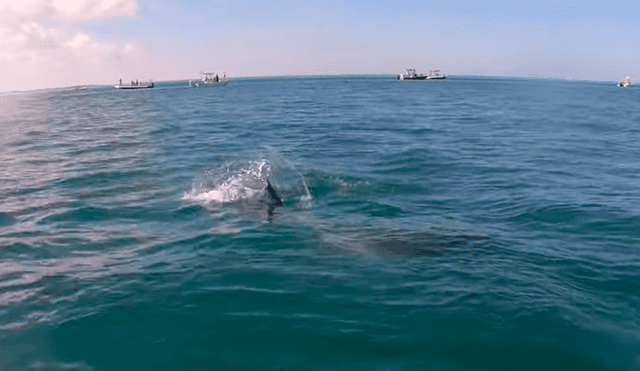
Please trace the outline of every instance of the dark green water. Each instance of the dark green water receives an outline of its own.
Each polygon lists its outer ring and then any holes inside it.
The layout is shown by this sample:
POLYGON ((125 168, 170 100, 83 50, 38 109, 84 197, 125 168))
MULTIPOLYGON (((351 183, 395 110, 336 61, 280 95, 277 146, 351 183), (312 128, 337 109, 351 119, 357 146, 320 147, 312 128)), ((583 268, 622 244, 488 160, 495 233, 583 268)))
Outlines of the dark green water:
POLYGON ((0 95, 0 370, 640 370, 640 89, 622 89, 608 83, 469 77, 455 77, 442 81, 400 81, 384 76, 360 77, 239 79, 224 87, 189 89, 187 82, 161 83, 147 91, 119 91, 107 86, 0 95), (267 179, 285 205, 278 206, 265 190, 267 179))

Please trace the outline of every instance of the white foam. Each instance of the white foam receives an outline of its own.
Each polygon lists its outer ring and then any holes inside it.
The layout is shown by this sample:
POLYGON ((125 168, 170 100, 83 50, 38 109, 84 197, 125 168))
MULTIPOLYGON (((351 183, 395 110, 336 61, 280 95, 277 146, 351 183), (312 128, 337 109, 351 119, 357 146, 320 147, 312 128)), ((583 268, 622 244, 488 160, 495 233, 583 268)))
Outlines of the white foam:
MULTIPOLYGON (((264 196, 267 183, 265 179, 269 176, 269 167, 265 160, 254 164, 248 168, 241 168, 238 173, 232 175, 223 182, 212 189, 207 189, 201 182, 197 188, 195 185, 190 193, 185 193, 183 200, 199 203, 208 204, 220 204, 220 205, 260 199, 264 196)), ((229 174, 229 168, 225 171, 229 174)))

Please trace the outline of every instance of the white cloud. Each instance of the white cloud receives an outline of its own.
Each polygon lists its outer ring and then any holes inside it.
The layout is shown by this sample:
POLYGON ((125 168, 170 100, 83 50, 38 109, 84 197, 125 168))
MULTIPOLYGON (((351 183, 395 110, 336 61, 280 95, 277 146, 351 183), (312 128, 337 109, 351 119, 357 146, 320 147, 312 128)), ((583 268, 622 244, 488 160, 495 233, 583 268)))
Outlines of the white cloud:
POLYGON ((52 5, 56 12, 56 16, 63 20, 72 21, 79 21, 91 19, 96 19, 112 17, 132 17, 136 15, 138 10, 137 2, 132 0, 53 0, 52 5))
POLYGON ((132 53, 135 48, 131 45, 120 48, 107 42, 96 40, 93 36, 72 30, 72 27, 83 21, 117 17, 133 17, 137 15, 138 5, 136 0, 29 0, 25 1, 7 0, 0 0, 0 76, 10 83, 1 89, 25 89, 25 84, 31 88, 71 85, 83 82, 74 80, 81 77, 78 73, 60 70, 80 68, 86 70, 93 65, 93 70, 100 64, 119 59, 123 54, 132 53), (33 84, 27 83, 36 76, 44 74, 49 77, 37 79, 46 86, 38 86, 38 81, 33 84), (18 86, 12 86, 11 81, 15 81, 18 86), (44 24, 53 25, 45 28, 44 24))
POLYGON ((132 17, 136 15, 138 11, 138 4, 136 0, 28 0, 24 1, 8 0, 0 0, 0 14, 2 14, 2 18, 8 18, 29 19, 35 21, 40 21, 46 19, 54 19, 67 22, 75 22, 87 20, 114 17, 132 17))

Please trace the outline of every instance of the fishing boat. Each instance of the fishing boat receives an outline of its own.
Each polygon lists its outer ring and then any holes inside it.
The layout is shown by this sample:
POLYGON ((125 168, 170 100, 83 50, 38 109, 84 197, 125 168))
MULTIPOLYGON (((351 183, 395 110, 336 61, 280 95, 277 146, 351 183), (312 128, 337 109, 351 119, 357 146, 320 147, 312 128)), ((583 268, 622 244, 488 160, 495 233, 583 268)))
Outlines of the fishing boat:
POLYGON ((423 80, 427 79, 427 75, 421 74, 417 74, 415 69, 406 69, 407 72, 398 74, 398 80, 423 80))
POLYGON ((133 80, 128 84, 124 84, 122 83, 122 79, 120 79, 118 85, 113 86, 116 89, 129 90, 140 89, 144 89, 153 88, 154 84, 152 80, 148 82, 140 82, 137 80, 133 81, 133 80))
POLYGON ((443 74, 442 75, 441 70, 430 70, 429 74, 427 75, 427 79, 445 79, 446 77, 447 76, 443 74))
POLYGON ((193 80, 189 81, 189 86, 193 88, 198 87, 202 87, 217 86, 226 85, 230 80, 226 77, 226 73, 205 72, 201 71, 200 73, 202 76, 200 80, 193 80))
POLYGON ((629 87, 633 86, 633 84, 630 76, 626 76, 618 85, 620 87, 629 87))

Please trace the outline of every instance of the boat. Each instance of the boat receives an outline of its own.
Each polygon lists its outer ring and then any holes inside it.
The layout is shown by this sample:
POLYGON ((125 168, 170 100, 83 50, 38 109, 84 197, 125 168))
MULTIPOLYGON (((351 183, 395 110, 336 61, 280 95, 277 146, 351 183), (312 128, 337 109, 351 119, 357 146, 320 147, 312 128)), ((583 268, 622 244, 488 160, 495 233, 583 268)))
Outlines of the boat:
POLYGON ((229 81, 224 72, 219 73, 211 72, 205 72, 201 71, 200 73, 202 76, 200 80, 193 80, 189 81, 189 86, 193 88, 198 87, 202 87, 217 86, 226 85, 229 81))
POLYGON ((430 70, 429 74, 427 75, 427 79, 445 79, 446 77, 446 75, 442 74, 440 70, 430 70))
POLYGON ((118 85, 113 86, 116 89, 130 90, 139 89, 144 89, 153 88, 154 84, 152 80, 148 82, 140 82, 137 80, 133 81, 132 80, 130 84, 124 84, 122 83, 122 79, 120 79, 118 85))
POLYGON ((398 80, 423 80, 427 79, 427 75, 421 74, 417 74, 415 69, 406 69, 407 73, 400 73, 398 76, 398 80))
POLYGON ((629 87, 633 86, 633 84, 630 76, 626 76, 623 80, 623 81, 618 84, 619 87, 629 87))

